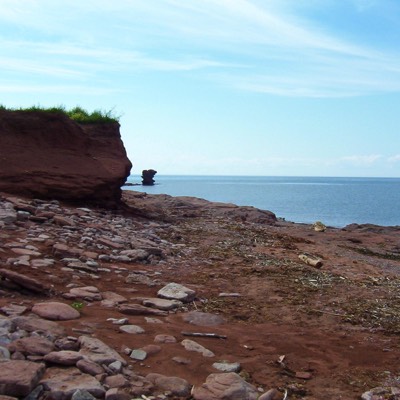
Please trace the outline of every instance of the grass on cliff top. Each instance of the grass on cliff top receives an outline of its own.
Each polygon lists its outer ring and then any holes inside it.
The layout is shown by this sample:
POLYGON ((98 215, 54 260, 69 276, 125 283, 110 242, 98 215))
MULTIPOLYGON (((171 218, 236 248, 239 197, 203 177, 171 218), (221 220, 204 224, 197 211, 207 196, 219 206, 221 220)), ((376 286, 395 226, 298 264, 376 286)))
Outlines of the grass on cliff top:
POLYGON ((60 106, 47 108, 39 106, 34 106, 27 108, 10 108, 0 105, 0 110, 15 111, 41 112, 52 113, 61 113, 66 115, 77 123, 84 124, 110 123, 119 122, 120 116, 116 116, 113 110, 108 111, 100 110, 94 110, 93 112, 89 112, 81 107, 78 106, 68 110, 63 106, 60 106))

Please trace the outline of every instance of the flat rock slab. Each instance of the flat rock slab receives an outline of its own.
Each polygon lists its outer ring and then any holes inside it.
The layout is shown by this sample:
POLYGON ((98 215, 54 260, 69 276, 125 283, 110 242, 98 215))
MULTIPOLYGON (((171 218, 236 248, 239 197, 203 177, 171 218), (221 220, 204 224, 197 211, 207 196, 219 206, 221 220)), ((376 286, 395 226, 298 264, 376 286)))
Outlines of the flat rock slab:
POLYGON ((119 311, 124 314, 129 315, 155 315, 159 316, 168 315, 166 311, 155 309, 138 304, 123 304, 119 306, 119 311))
POLYGON ((55 322, 42 319, 38 317, 29 317, 19 316, 11 319, 13 324, 19 329, 29 331, 27 332, 40 331, 50 333, 54 336, 65 336, 66 332, 64 328, 55 322))
POLYGON ((143 300, 142 303, 144 306, 149 307, 155 308, 166 311, 172 310, 180 307, 184 304, 181 301, 177 300, 171 300, 156 298, 149 298, 143 300))
POLYGON ((164 392, 168 391, 174 396, 182 397, 186 397, 190 395, 191 385, 185 380, 181 378, 177 377, 170 377, 155 373, 151 373, 146 376, 147 380, 154 384, 157 389, 164 392))
POLYGON ((0 269, 0 276, 20 286, 25 289, 37 293, 47 294, 50 288, 37 280, 15 272, 5 269, 0 269))
POLYGON ((126 361, 114 350, 98 339, 85 336, 81 336, 78 340, 81 347, 79 353, 86 357, 90 360, 99 364, 105 364, 107 365, 115 361, 121 361, 122 365, 126 365, 126 361))
POLYGON ((45 389, 50 391, 50 398, 61 400, 69 400, 77 390, 85 390, 95 397, 100 398, 104 397, 105 393, 105 390, 98 380, 93 377, 93 376, 81 373, 77 368, 62 369, 57 367, 53 367, 47 369, 40 383, 45 387, 45 389))
POLYGON ((56 302, 46 302, 44 303, 38 303, 33 306, 32 311, 34 313, 45 319, 54 320, 71 320, 75 319, 80 318, 80 313, 75 309, 69 305, 64 303, 56 302))
POLYGON ((64 297, 76 299, 83 299, 91 301, 101 301, 103 298, 98 288, 97 288, 93 286, 86 286, 88 287, 73 288, 67 293, 64 296, 64 297))
POLYGON ((219 315, 215 314, 208 313, 195 311, 193 311, 184 315, 183 318, 184 321, 194 325, 201 326, 216 326, 225 323, 225 321, 223 317, 219 315))
POLYGON ((213 352, 207 349, 203 346, 196 342, 188 339, 184 339, 181 343, 184 348, 189 351, 192 351, 200 353, 205 357, 214 357, 215 355, 213 352))
POLYGON ((196 400, 214 400, 237 399, 256 400, 259 395, 255 387, 248 383, 237 374, 232 372, 232 373, 211 374, 207 377, 206 382, 201 385, 195 387, 192 393, 193 398, 196 400))
POLYGON ((76 364, 77 362, 83 358, 83 355, 76 351, 66 350, 62 350, 64 351, 57 351, 48 353, 44 358, 44 361, 56 364, 71 366, 76 364))
POLYGON ((17 360, 12 360, 8 361, 1 362, 0 385, 0 395, 23 397, 27 396, 36 386, 45 372, 45 365, 42 363, 34 363, 29 361, 17 360))
POLYGON ((137 325, 123 325, 119 327, 119 331, 131 334, 141 334, 145 332, 145 330, 141 327, 137 325))
POLYGON ((195 291, 184 286, 176 283, 169 283, 157 292, 157 296, 161 298, 173 300, 173 299, 181 301, 185 303, 193 301, 196 295, 195 291))
POLYGON ((53 351, 55 347, 53 343, 49 340, 43 337, 35 336, 32 336, 23 338, 14 341, 9 344, 8 348, 11 353, 19 352, 25 355, 36 355, 43 356, 53 351))
POLYGON ((241 368, 241 367, 240 363, 236 362, 232 363, 222 362, 218 362, 220 363, 213 363, 213 368, 214 368, 221 372, 239 372, 241 368))

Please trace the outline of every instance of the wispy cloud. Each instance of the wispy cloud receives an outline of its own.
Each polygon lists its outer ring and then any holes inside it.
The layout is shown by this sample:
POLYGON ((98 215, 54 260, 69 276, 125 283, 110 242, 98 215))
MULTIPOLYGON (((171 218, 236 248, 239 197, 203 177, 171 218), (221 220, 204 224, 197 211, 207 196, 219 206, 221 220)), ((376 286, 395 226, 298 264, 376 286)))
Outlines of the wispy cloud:
MULTIPOLYGON (((2 52, 4 57, 0 65, 1 71, 15 68, 14 72, 57 75, 72 79, 81 79, 87 76, 96 76, 96 71, 195 72, 202 78, 214 80, 219 84, 242 90, 285 96, 324 97, 352 96, 365 94, 400 91, 400 54, 394 46, 392 50, 363 44, 358 40, 355 24, 352 40, 346 40, 341 33, 313 18, 313 4, 321 4, 310 2, 307 11, 300 13, 293 2, 278 0, 263 2, 252 0, 185 0, 150 0, 145 2, 128 0, 113 2, 102 0, 61 0, 57 1, 3 0, 0 20, 4 27, 2 52), (34 38, 31 43, 19 38, 24 30, 34 38), (10 28, 15 30, 15 36, 11 39, 10 28)), ((367 10, 375 5, 374 0, 350 0, 358 10, 367 10)), ((333 10, 336 2, 328 2, 333 10)), ((381 7, 389 0, 382 0, 381 7)))

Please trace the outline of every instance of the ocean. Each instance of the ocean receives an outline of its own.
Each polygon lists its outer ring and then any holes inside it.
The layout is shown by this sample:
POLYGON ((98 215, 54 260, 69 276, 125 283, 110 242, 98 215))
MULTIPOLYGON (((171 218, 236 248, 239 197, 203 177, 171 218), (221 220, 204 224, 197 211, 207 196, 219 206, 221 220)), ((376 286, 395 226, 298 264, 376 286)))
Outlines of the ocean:
MULTIPOLYGON (((166 194, 174 196, 192 196, 214 201, 232 203, 239 205, 253 206, 260 209, 272 211, 279 217, 289 221, 308 224, 320 221, 328 226, 337 227, 343 227, 352 223, 364 224, 368 223, 386 226, 400 225, 400 178, 355 178, 315 177, 278 177, 232 176, 179 176, 155 175, 155 186, 128 186, 123 189, 144 192, 151 194, 166 194)), ((141 183, 141 176, 131 176, 127 181, 131 183, 141 183)))

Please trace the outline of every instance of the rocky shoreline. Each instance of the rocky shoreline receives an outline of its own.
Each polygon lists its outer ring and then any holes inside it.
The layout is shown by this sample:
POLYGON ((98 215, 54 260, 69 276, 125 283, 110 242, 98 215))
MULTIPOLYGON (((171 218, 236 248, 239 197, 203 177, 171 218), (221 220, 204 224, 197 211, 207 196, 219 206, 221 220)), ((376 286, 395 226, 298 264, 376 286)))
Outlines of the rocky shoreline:
POLYGON ((272 212, 190 198, 178 198, 124 191, 122 205, 117 209, 68 205, 56 200, 32 199, 2 194, 0 201, 0 366, 0 398, 76 400, 97 398, 116 399, 250 399, 400 399, 399 343, 400 323, 399 277, 400 255, 399 228, 354 225, 341 229, 328 228, 318 232, 309 226, 277 221, 272 212), (299 255, 320 259, 322 267, 316 269, 299 259, 299 255))

